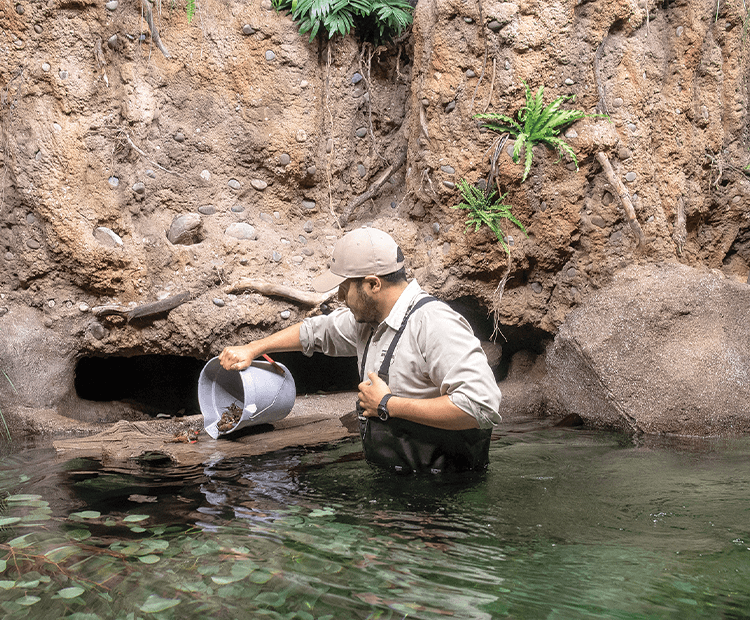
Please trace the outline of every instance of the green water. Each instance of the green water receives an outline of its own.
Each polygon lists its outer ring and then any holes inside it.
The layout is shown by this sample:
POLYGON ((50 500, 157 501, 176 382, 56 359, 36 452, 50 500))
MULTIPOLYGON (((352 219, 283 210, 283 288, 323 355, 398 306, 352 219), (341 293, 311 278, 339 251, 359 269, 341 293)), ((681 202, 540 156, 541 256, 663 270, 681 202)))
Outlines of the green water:
POLYGON ((347 443, 326 450, 281 452, 261 458, 222 460, 198 467, 176 467, 159 458, 124 463, 105 463, 89 459, 59 460, 49 448, 31 447, 4 455, 0 468, 0 606, 4 618, 73 618, 78 620, 156 618, 440 619, 527 618, 750 618, 750 440, 642 443, 620 435, 565 428, 513 433, 508 429, 492 444, 490 471, 473 479, 395 478, 372 470, 360 459, 358 443, 347 443))

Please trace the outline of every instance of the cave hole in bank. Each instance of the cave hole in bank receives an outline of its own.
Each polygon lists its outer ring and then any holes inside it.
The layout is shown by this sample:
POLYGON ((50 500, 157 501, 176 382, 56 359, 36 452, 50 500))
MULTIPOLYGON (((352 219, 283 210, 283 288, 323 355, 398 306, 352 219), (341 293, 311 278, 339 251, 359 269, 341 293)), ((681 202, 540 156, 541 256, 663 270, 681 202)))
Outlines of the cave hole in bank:
MULTIPOLYGON (((172 415, 191 415, 200 413, 197 390, 199 374, 207 361, 187 356, 150 354, 144 355, 97 357, 83 357, 77 362, 74 384, 77 396, 85 400, 100 402, 118 401, 127 403, 135 409, 154 416, 160 413, 172 415)), ((355 390, 358 383, 356 362, 355 358, 331 358, 318 353, 309 358, 300 353, 272 353, 273 359, 285 365, 294 376, 297 395, 355 390)))

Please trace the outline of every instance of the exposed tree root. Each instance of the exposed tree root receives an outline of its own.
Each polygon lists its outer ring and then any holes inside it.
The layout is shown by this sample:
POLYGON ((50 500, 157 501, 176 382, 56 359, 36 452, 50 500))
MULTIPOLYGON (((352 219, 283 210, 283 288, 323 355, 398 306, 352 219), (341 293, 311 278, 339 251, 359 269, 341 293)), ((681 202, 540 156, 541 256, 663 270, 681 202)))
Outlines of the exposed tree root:
POLYGON ((349 220, 356 209, 370 199, 377 195, 385 183, 389 180, 392 175, 402 167, 406 160, 407 152, 405 148, 398 153, 395 161, 384 170, 375 180, 370 186, 367 191, 355 198, 348 204, 339 221, 343 227, 349 220))
POLYGON ((683 196, 679 196, 677 204, 677 214, 672 237, 677 247, 678 254, 682 256, 682 251, 687 238, 686 227, 686 221, 684 209, 684 200, 683 196))
POLYGON ((236 283, 225 288, 225 293, 229 293, 234 294, 246 291, 251 291, 260 293, 267 296, 272 296, 281 297, 295 301, 308 306, 318 306, 324 303, 337 294, 337 289, 321 294, 300 291, 291 287, 283 285, 269 283, 243 278, 236 283))
POLYGON ((601 165, 609 182, 615 189, 621 204, 624 208, 629 225, 636 237, 637 246, 643 248, 647 245, 644 234, 636 217, 635 211, 627 191, 623 184, 614 172, 607 156, 604 152, 598 152, 596 158, 601 165))
POLYGON ((187 291, 175 295, 156 302, 146 304, 132 308, 119 306, 99 306, 92 308, 92 314, 99 318, 110 316, 119 316, 123 317, 128 321, 146 318, 167 312, 191 300, 191 293, 187 291))
POLYGON ((144 18, 148 25, 151 33, 151 37, 153 42, 166 58, 171 58, 170 54, 162 42, 157 29, 154 23, 152 10, 149 0, 141 0, 141 4, 144 18))

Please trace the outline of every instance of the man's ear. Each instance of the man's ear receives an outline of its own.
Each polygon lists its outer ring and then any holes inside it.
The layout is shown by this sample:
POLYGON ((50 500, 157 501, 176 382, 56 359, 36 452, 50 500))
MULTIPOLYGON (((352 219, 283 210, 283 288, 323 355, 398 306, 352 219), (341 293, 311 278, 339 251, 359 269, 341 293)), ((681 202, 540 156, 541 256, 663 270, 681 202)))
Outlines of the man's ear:
POLYGON ((363 281, 363 284, 369 288, 370 293, 375 293, 379 292, 382 288, 382 282, 379 277, 375 276, 366 276, 363 281))

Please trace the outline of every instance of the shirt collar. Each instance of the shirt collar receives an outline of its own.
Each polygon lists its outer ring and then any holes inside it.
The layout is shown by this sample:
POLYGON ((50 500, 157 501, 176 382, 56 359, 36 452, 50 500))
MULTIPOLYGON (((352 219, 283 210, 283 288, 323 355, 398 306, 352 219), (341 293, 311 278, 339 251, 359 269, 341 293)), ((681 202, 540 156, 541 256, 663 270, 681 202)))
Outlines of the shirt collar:
POLYGON ((401 294, 394 305, 389 314, 383 322, 394 330, 399 329, 407 312, 419 295, 424 293, 415 278, 407 286, 401 294))

